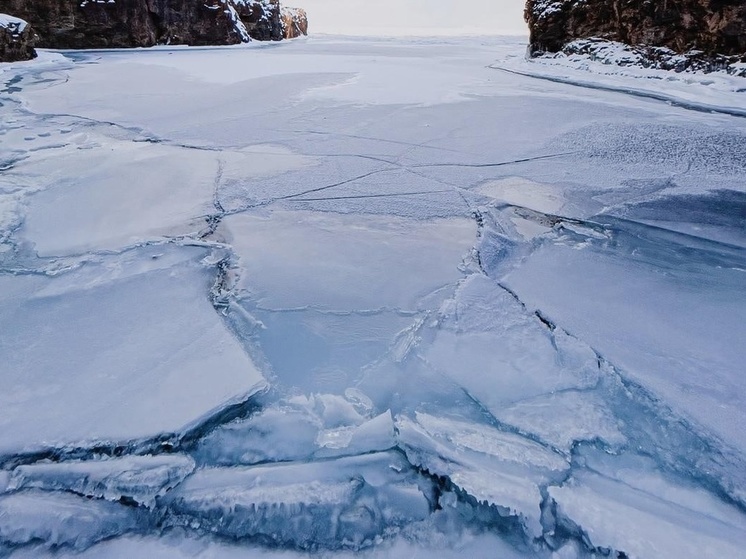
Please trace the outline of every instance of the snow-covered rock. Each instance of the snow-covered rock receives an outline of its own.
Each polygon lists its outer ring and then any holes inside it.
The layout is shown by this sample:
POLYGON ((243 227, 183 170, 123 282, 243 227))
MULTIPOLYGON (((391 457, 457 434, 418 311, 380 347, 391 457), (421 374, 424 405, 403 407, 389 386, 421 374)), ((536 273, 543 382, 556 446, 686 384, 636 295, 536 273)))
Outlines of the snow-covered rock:
POLYGON ((635 0, 622 3, 610 2, 603 0, 527 0, 525 14, 530 29, 530 49, 532 53, 556 52, 575 39, 584 39, 595 37, 635 45, 643 45, 653 47, 667 47, 679 53, 697 49, 709 54, 746 55, 746 5, 742 2, 711 2, 707 0, 675 0, 667 2, 653 2, 646 0, 635 0))
POLYGON ((34 49, 35 42, 34 37, 35 33, 25 20, 6 14, 0 12, 0 63, 5 62, 12 62, 26 60, 30 60, 36 57, 36 53, 34 49))
POLYGON ((210 0, 203 2, 180 0, 175 2, 136 0, 65 0, 61 1, 43 0, 20 0, 14 3, 15 13, 29 21, 39 34, 39 46, 61 48, 145 47, 160 44, 217 45, 242 43, 252 40, 281 40, 285 35, 279 0, 210 0))

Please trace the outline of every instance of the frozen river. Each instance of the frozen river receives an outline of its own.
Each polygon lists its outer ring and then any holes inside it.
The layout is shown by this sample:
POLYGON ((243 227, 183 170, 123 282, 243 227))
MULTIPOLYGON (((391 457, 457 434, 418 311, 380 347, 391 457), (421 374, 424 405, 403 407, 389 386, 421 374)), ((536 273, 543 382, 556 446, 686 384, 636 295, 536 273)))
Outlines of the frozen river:
POLYGON ((311 553, 331 557, 549 557, 746 558, 746 118, 746 93, 735 80, 637 74, 603 75, 581 67, 527 64, 523 40, 502 38, 362 39, 322 37, 228 48, 161 48, 129 51, 45 52, 33 63, 0 66, 0 557, 78 556, 91 557, 295 557, 311 553))

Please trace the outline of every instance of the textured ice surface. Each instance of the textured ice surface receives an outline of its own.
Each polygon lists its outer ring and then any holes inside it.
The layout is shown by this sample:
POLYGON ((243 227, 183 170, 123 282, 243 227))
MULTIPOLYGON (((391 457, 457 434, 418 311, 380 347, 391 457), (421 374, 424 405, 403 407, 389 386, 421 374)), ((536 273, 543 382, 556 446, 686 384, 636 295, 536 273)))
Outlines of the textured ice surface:
POLYGON ((475 274, 466 279, 459 287, 454 298, 447 301, 439 311, 438 324, 432 344, 423 351, 423 357, 433 367, 454 380, 493 413, 509 403, 560 390, 591 388, 597 383, 600 373, 596 356, 590 348, 561 332, 551 332, 537 316, 526 311, 513 295, 485 276, 475 274))
POLYGON ((308 398, 301 396, 292 399, 281 406, 268 408, 244 420, 239 420, 220 426, 200 440, 194 455, 201 461, 211 465, 254 464, 269 462, 294 461, 345 455, 352 455, 391 449, 395 446, 394 423, 389 411, 369 419, 366 409, 362 414, 347 400, 339 396, 327 394, 316 394, 308 398))
POLYGON ((23 491, 16 493, 0 496, 0 552, 16 546, 32 543, 44 542, 46 546, 66 546, 83 549, 98 541, 137 530, 140 516, 138 510, 101 500, 92 500, 68 494, 58 493, 46 493, 38 491, 23 491))
POLYGON ((496 418, 525 432, 532 434, 553 447, 569 453, 575 442, 597 440, 613 447, 623 445, 627 440, 620 430, 622 421, 614 417, 598 394, 573 391, 566 391, 536 397, 520 401, 495 412, 496 418))
POLYGON ((81 445, 99 441, 121 442, 183 430, 225 406, 245 399, 264 386, 264 379, 214 310, 208 295, 217 273, 213 266, 203 262, 211 251, 202 248, 155 246, 135 249, 118 256, 103 256, 51 277, 38 274, 0 275, 0 314, 3 332, 0 347, 4 358, 0 364, 0 373, 7 387, 0 396, 0 452, 5 453, 36 450, 58 445, 81 445))
MULTIPOLYGON (((243 543, 210 540, 205 538, 183 539, 175 537, 136 537, 128 536, 103 542, 83 552, 62 549, 55 551, 53 557, 84 559, 105 557, 109 559, 126 559, 140 555, 153 559, 243 559, 250 558, 295 559, 317 557, 319 553, 264 547, 243 543)), ((501 559, 519 559, 527 556, 491 532, 467 536, 457 541, 449 541, 445 547, 440 539, 413 541, 404 537, 384 542, 373 548, 350 551, 337 551, 332 555, 341 559, 426 559, 435 555, 443 559, 458 559, 464 556, 484 558, 497 556, 501 559)), ((20 550, 13 555, 14 559, 33 559, 49 556, 44 549, 39 547, 26 550, 20 550)), ((531 554, 530 557, 548 557, 548 554, 531 554)))
POLYGON ((540 504, 541 500, 540 487, 553 479, 560 479, 569 467, 568 461, 550 450, 520 436, 503 432, 489 426, 437 418, 424 414, 418 414, 416 421, 401 417, 397 420, 397 427, 400 440, 410 461, 432 474, 448 477, 455 486, 479 502, 494 506, 504 515, 516 515, 520 517, 530 537, 539 537, 542 533, 540 504))
POLYGON ((746 421, 746 412, 738 395, 746 393, 746 382, 741 364, 746 362, 746 349, 741 342, 746 336, 743 318, 746 314, 746 257, 742 249, 724 246, 633 224, 611 222, 598 237, 589 235, 587 230, 568 231, 545 243, 507 277, 506 282, 531 309, 538 309, 564 328, 583 339, 637 382, 645 386, 675 410, 690 417, 721 437, 723 441, 742 450, 746 449, 746 434, 741 427, 746 421))
POLYGON ((716 499, 710 494, 698 488, 672 484, 653 469, 651 464, 639 463, 621 467, 618 471, 580 472, 559 487, 549 487, 549 494, 557 504, 557 514, 561 522, 569 522, 581 528, 593 547, 622 550, 630 557, 693 558, 737 557, 742 555, 746 539, 746 522, 741 511, 716 499))
POLYGON ((356 547, 373 544, 375 538, 396 527, 426 518, 431 510, 431 501, 418 484, 427 485, 399 453, 389 452, 320 462, 261 466, 250 468, 210 468, 199 471, 169 495, 169 509, 178 519, 176 523, 194 524, 207 531, 235 538, 252 538, 280 544, 292 544, 302 548, 331 547, 356 547))
POLYGON ((36 488, 52 491, 57 490, 73 492, 85 496, 101 498, 112 501, 126 500, 149 507, 154 506, 156 497, 162 496, 168 491, 183 481, 194 469, 194 461, 188 457, 176 455, 165 455, 161 456, 130 456, 122 458, 56 463, 40 463, 18 467, 13 471, 9 486, 10 490, 29 488, 36 488))

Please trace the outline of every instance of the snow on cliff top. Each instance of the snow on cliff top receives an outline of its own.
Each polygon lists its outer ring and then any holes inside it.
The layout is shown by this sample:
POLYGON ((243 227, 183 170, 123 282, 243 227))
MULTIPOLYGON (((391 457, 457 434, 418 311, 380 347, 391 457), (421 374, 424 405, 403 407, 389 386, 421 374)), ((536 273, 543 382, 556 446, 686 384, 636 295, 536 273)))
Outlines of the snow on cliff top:
POLYGON ((539 20, 561 10, 564 4, 566 4, 567 0, 537 0, 533 7, 533 13, 539 20))
POLYGON ((0 28, 10 29, 9 30, 14 33, 18 33, 23 32, 28 24, 25 20, 6 14, 0 13, 0 28))

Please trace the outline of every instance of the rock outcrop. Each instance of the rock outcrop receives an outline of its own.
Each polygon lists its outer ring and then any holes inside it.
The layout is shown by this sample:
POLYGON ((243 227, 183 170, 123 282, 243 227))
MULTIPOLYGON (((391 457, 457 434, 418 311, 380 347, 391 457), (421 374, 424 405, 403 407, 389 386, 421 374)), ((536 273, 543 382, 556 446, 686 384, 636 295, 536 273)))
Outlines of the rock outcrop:
POLYGON ((231 0, 235 7, 240 18, 251 38, 262 41, 277 40, 281 40, 283 37, 281 17, 281 8, 279 0, 231 0))
POLYGON ((693 51, 702 51, 707 55, 740 55, 746 52, 746 1, 742 0, 526 0, 525 16, 530 32, 530 53, 535 54, 546 52, 557 52, 573 40, 593 37, 634 45, 666 47, 678 53, 693 51))
POLYGON ((0 62, 13 62, 33 59, 37 56, 34 47, 34 33, 30 25, 25 21, 15 17, 0 13, 0 62))
POLYGON ((53 48, 102 48, 145 47, 160 44, 214 45, 235 44, 252 40, 281 40, 284 35, 279 0, 0 0, 0 11, 9 11, 30 22, 39 36, 38 46, 53 48))
POLYGON ((295 38, 303 35, 307 35, 308 31, 308 22, 305 10, 298 8, 283 7, 281 11, 281 18, 283 34, 283 37, 287 39, 295 38))

